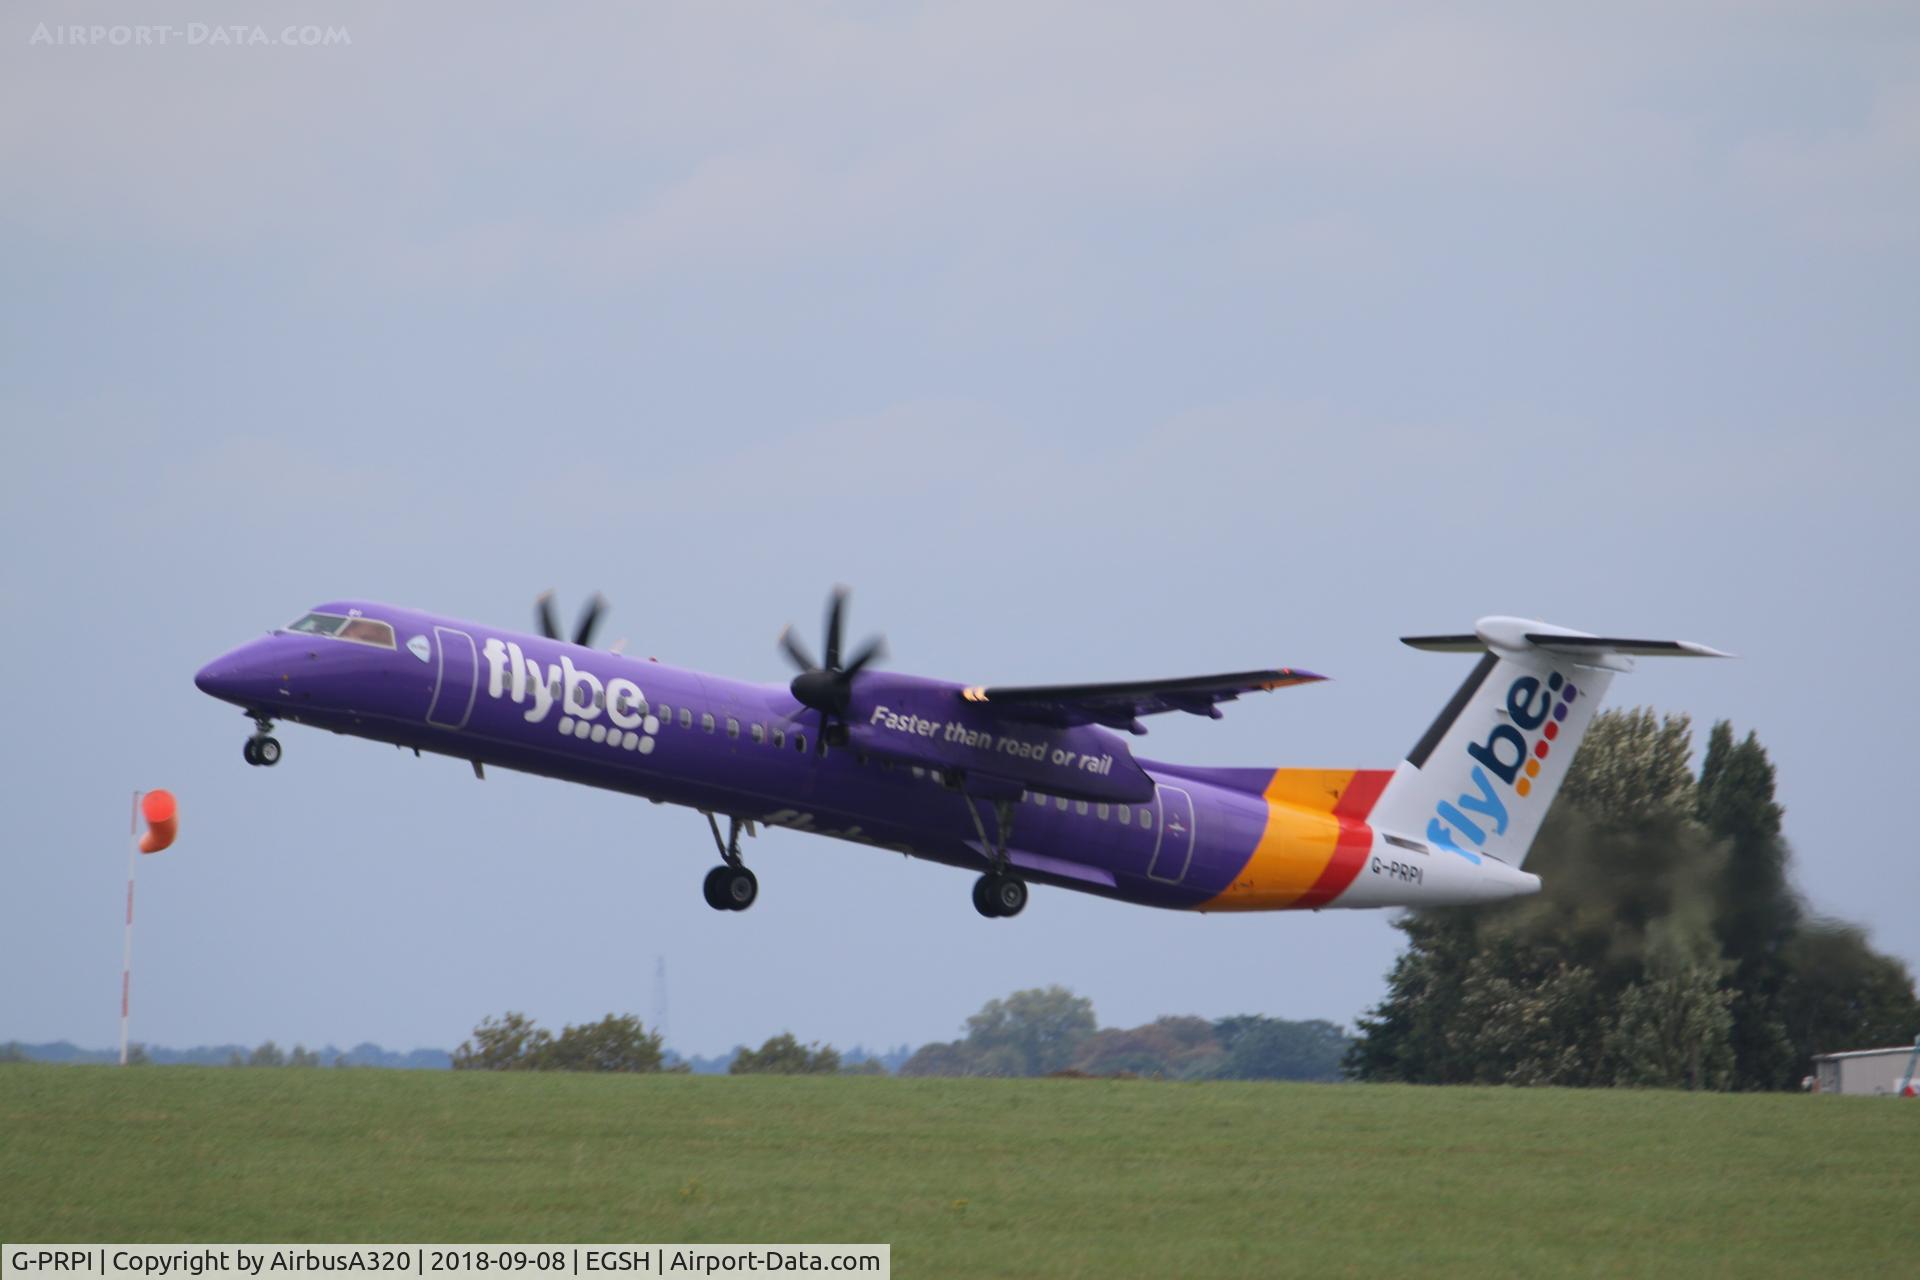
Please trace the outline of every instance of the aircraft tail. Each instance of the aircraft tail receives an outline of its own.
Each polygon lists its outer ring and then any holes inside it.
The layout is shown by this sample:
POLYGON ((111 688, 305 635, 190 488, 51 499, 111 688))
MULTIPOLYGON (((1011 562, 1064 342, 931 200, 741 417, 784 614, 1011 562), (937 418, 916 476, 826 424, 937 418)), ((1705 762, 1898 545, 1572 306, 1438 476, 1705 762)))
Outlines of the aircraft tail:
POLYGON ((1472 635, 1405 637, 1403 643, 1423 650, 1482 654, 1478 664, 1395 772, 1368 820, 1392 842, 1460 856, 1476 864, 1487 856, 1518 868, 1523 862, 1613 675, 1632 669, 1633 656, 1732 656, 1700 645, 1677 641, 1652 641, 1602 637, 1517 618, 1481 618, 1472 635))

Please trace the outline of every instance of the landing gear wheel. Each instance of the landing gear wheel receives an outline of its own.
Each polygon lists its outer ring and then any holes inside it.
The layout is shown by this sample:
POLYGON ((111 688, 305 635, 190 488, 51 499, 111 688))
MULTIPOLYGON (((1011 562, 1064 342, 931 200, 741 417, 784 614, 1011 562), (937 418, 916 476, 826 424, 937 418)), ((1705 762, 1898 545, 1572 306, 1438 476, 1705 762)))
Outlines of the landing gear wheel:
POLYGON ((261 763, 257 753, 257 743, 255 739, 249 737, 244 744, 243 753, 246 763, 252 766, 257 766, 261 763))
POLYGON ((751 871, 743 866, 729 866, 721 865, 710 870, 703 885, 703 892, 708 905, 717 910, 743 911, 752 905, 757 898, 757 879, 751 871))
POLYGON ((977 912, 989 918, 1009 918, 1017 915, 1023 910, 1028 898, 1028 890, 1025 882, 1011 875, 988 873, 977 880, 973 890, 973 901, 977 912))
POLYGON ((262 736, 253 743, 254 762, 262 766, 270 767, 278 763, 281 757, 281 747, 277 740, 270 736, 262 736))

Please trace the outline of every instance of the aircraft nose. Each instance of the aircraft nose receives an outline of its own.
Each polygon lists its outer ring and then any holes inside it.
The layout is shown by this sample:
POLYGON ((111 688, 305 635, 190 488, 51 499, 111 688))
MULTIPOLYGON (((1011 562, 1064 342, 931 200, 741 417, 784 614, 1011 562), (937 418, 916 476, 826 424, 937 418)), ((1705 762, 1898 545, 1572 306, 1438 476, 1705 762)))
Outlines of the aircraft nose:
POLYGON ((272 664, 257 642, 233 650, 206 664, 195 674, 194 682, 201 691, 219 699, 244 705, 260 704, 277 683, 277 678, 271 669, 272 664))
POLYGON ((224 657, 206 664, 195 674, 194 683, 202 692, 217 698, 228 698, 235 692, 238 682, 237 673, 233 664, 224 657))

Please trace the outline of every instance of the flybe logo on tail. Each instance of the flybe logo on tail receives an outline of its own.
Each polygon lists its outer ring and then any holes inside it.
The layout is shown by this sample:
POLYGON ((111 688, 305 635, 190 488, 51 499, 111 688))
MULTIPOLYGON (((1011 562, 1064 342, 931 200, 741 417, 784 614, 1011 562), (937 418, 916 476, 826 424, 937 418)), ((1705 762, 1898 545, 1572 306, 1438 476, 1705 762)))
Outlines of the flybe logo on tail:
POLYGON ((1549 675, 1544 685, 1536 676, 1526 675, 1515 680, 1508 689, 1505 709, 1510 722, 1495 724, 1483 740, 1470 743, 1465 751, 1471 762, 1471 789, 1462 792, 1454 801, 1439 801, 1425 833, 1430 844, 1456 853, 1477 864, 1491 834, 1505 834, 1510 824, 1507 791, 1523 800, 1530 794, 1579 690, 1557 672, 1549 675))

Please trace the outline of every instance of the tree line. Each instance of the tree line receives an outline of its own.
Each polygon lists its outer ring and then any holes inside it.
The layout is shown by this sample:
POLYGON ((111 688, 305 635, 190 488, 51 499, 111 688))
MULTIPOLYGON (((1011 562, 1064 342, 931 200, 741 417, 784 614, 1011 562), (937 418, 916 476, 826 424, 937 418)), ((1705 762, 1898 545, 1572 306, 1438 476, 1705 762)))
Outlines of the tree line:
POLYGON ((1346 1064, 1355 1078, 1424 1083, 1483 1083, 1775 1090, 1798 1088, 1817 1053, 1911 1042, 1920 1025, 1920 1002, 1905 964, 1874 949, 1860 928, 1816 915, 1793 883, 1773 764, 1754 733, 1738 740, 1726 721, 1713 726, 1698 774, 1692 769, 1690 720, 1637 708, 1596 716, 1528 862, 1545 887, 1534 897, 1481 906, 1413 911, 1396 923, 1408 936, 1380 1005, 1360 1020, 1346 1064))
MULTIPOLYGON (((1210 1021, 1200 1017, 1165 1017, 1135 1028, 1098 1028, 1091 1000, 1058 986, 1021 991, 991 1001, 968 1020, 961 1039, 922 1046, 899 1068, 901 1076, 1091 1076, 1178 1079, 1254 1079, 1337 1080, 1351 1042, 1340 1028, 1326 1021, 1296 1022, 1250 1015, 1210 1021)), ((557 1037, 517 1012, 484 1020, 452 1056, 455 1070, 687 1071, 685 1063, 668 1064, 658 1033, 646 1031, 636 1017, 609 1015, 599 1022, 565 1027, 557 1037)), ((739 1048, 728 1067, 730 1074, 835 1075, 888 1073, 876 1058, 847 1063, 833 1046, 801 1042, 790 1032, 781 1032, 756 1048, 739 1048)))

